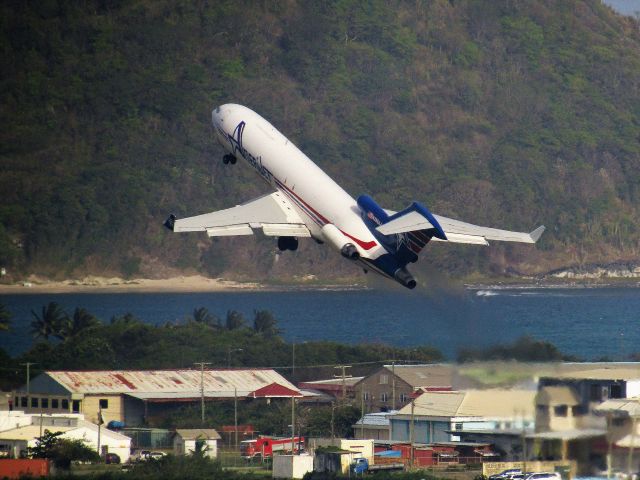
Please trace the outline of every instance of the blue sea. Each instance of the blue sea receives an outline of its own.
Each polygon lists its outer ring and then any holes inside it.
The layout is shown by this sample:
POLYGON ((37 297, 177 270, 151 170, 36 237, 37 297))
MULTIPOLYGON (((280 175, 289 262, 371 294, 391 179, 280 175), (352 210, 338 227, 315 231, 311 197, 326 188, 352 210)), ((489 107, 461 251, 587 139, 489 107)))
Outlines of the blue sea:
POLYGON ((330 340, 346 343, 381 343, 405 347, 428 345, 438 348, 449 359, 453 360, 460 348, 509 343, 524 335, 551 342, 563 352, 587 360, 597 360, 605 357, 612 360, 626 360, 633 353, 640 352, 640 288, 486 288, 480 290, 459 288, 424 291, 406 291, 397 289, 252 291, 198 293, 152 293, 38 294, 0 295, 0 300, 13 315, 11 333, 0 333, 0 347, 14 356, 31 347, 30 324, 33 310, 37 312, 50 301, 57 302, 70 313, 77 307, 84 307, 106 323, 114 316, 130 313, 148 323, 182 322, 195 308, 202 307, 224 319, 228 310, 239 310, 250 323, 255 309, 268 309, 274 314, 286 340, 296 342, 330 340))

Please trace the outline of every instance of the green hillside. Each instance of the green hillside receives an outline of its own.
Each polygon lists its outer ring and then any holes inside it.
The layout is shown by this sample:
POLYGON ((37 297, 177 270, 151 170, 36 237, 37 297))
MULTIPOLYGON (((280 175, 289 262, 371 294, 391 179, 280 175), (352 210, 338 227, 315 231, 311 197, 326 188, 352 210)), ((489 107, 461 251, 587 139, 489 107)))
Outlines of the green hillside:
POLYGON ((1 87, 0 110, 0 263, 12 273, 36 273, 60 278, 88 273, 165 276, 188 271, 240 279, 288 278, 310 274, 323 278, 358 277, 360 272, 327 249, 305 241, 298 252, 276 256, 274 239, 258 237, 209 241, 205 235, 172 235, 161 226, 168 212, 188 216, 234 205, 269 190, 253 171, 243 165, 225 166, 221 161, 222 149, 212 140, 210 109, 228 101, 247 105, 267 118, 353 195, 368 193, 386 208, 399 209, 418 199, 438 213, 482 224, 529 231, 541 222, 550 227, 537 247, 517 245, 467 246, 429 245, 420 269, 441 268, 453 275, 535 273, 585 263, 635 260, 640 256, 640 36, 638 22, 615 14, 599 1, 361 1, 307 2, 111 0, 84 2, 45 0, 38 2, 3 2, 0 8, 1 87))

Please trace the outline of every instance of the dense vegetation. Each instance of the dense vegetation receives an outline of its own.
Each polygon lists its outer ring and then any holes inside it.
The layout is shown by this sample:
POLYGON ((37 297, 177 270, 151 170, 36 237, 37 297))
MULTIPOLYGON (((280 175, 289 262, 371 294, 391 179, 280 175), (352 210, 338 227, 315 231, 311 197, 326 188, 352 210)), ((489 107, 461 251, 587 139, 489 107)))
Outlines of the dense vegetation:
POLYGON ((244 103, 265 116, 353 194, 370 193, 386 208, 398 209, 417 198, 439 213, 481 223, 526 230, 542 222, 550 227, 538 247, 502 245, 488 249, 435 245, 428 248, 429 262, 454 274, 502 275, 516 272, 537 273, 561 266, 638 258, 640 247, 640 143, 637 135, 640 116, 640 36, 636 20, 618 16, 599 1, 398 1, 274 2, 108 1, 3 2, 0 8, 0 94, 0 265, 9 267, 10 279, 32 272, 59 277, 87 274, 169 275, 188 270, 215 276, 289 279, 306 273, 331 278, 357 276, 357 270, 312 242, 303 242, 300 251, 275 257, 273 240, 255 237, 209 241, 204 235, 170 235, 160 227, 167 213, 194 214, 235 204, 267 189, 249 168, 223 166, 208 123, 211 107, 226 102, 244 103))
POLYGON ((406 349, 377 344, 346 345, 326 341, 306 342, 295 345, 295 373, 293 369, 293 345, 285 343, 277 326, 277 321, 268 310, 255 310, 253 321, 249 322, 237 311, 230 310, 223 321, 203 308, 197 308, 183 320, 156 326, 144 323, 131 314, 112 318, 107 322, 103 322, 84 309, 76 308, 72 315, 64 311, 53 301, 38 311, 33 311, 32 332, 35 341, 32 348, 12 360, 0 347, 0 388, 9 389, 24 383, 24 373, 20 363, 31 362, 35 363, 31 370, 32 377, 44 370, 58 370, 190 368, 197 362, 209 362, 213 368, 246 366, 275 368, 293 381, 332 377, 335 372, 334 365, 346 364, 354 366, 351 373, 356 376, 392 359, 425 362, 442 361, 444 356, 436 349, 428 346, 406 349))
POLYGON ((460 350, 457 355, 457 361, 462 363, 475 361, 512 360, 527 362, 549 362, 578 361, 577 358, 563 354, 558 348, 549 342, 537 340, 529 336, 523 336, 511 344, 505 345, 495 345, 485 348, 465 348, 460 350))

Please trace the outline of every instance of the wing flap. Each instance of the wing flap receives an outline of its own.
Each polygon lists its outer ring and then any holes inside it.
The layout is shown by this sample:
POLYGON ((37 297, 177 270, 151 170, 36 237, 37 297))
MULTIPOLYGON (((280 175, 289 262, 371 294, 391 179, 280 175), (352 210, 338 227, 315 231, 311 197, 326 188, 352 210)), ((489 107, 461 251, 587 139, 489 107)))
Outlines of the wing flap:
POLYGON ((204 231, 210 236, 252 235, 254 229, 262 229, 266 235, 283 236, 310 236, 310 232, 298 214, 281 192, 274 192, 257 198, 240 205, 227 209, 182 219, 169 218, 165 224, 175 232, 185 232, 204 231))

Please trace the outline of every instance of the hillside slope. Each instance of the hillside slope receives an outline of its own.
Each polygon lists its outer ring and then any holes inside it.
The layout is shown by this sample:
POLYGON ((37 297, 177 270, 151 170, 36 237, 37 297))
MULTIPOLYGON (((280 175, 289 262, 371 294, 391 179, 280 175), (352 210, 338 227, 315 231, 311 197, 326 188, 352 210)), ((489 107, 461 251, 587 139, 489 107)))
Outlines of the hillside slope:
POLYGON ((626 261, 640 258, 640 36, 637 22, 619 16, 598 1, 510 1, 340 2, 129 1, 51 2, 4 2, 0 8, 2 64, 0 111, 0 263, 13 272, 35 272, 60 278, 85 273, 164 276, 187 270, 240 279, 288 278, 310 274, 324 278, 355 277, 360 273, 327 250, 305 241, 298 252, 275 256, 273 239, 259 237, 210 241, 203 235, 171 235, 160 226, 169 211, 186 216, 236 204, 269 190, 249 168, 222 166, 222 151, 211 138, 210 109, 224 102, 245 103, 268 119, 352 194, 369 193, 386 208, 400 209, 416 198, 438 213, 481 224, 528 231, 541 222, 550 227, 537 247, 495 244, 489 247, 430 245, 422 262, 455 275, 533 273, 592 262, 626 261))

